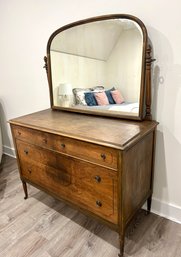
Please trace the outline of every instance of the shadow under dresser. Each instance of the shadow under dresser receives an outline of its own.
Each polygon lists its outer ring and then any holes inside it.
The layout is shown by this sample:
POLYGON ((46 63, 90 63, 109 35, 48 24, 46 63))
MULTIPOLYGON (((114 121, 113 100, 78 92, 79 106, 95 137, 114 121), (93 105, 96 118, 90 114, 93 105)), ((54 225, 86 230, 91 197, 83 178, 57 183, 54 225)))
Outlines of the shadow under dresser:
POLYGON ((131 220, 138 209, 147 201, 148 211, 150 211, 151 205, 154 154, 155 130, 158 122, 153 121, 129 121, 111 118, 92 116, 48 109, 14 119, 10 121, 18 161, 20 176, 22 181, 26 199, 28 195, 26 184, 27 182, 61 200, 66 202, 77 208, 87 214, 94 217, 108 225, 119 233, 121 254, 123 253, 125 231, 128 224, 131 220))

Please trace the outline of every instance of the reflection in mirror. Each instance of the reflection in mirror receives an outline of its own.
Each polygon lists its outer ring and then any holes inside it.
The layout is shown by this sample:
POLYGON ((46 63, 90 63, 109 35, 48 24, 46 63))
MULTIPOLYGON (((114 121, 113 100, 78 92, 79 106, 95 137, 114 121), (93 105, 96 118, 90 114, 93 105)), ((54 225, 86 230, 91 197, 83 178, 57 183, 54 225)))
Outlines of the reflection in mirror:
POLYGON ((139 112, 141 85, 143 47, 143 33, 138 23, 132 20, 120 18, 121 19, 113 19, 97 21, 76 26, 63 31, 56 35, 53 39, 50 48, 51 71, 53 98, 54 106, 58 106, 80 110, 94 110, 97 112, 107 112, 118 113, 124 115, 138 116, 139 112))

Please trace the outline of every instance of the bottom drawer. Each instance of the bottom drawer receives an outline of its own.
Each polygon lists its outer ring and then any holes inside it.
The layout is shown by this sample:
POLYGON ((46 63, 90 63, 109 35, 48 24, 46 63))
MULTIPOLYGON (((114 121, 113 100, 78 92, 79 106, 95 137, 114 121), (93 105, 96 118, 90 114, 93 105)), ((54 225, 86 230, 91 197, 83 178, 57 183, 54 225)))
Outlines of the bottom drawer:
MULTIPOLYGON (((106 175, 107 168, 99 167, 100 171, 95 171, 97 166, 92 164, 88 164, 82 161, 78 161, 70 158, 67 161, 64 156, 64 162, 63 169, 49 166, 34 161, 29 159, 22 161, 20 157, 21 175, 22 177, 36 185, 42 187, 46 191, 55 194, 58 198, 67 200, 80 207, 86 209, 107 220, 114 223, 117 223, 117 208, 116 185, 117 187, 116 177, 114 181, 113 176, 106 175), (101 174, 102 178, 102 183, 96 183, 96 185, 91 184, 91 176, 88 175, 91 171, 93 178, 95 174, 101 174), (85 173, 84 174, 84 179, 80 179, 79 170, 81 170, 81 174, 85 173), (106 179, 104 179, 104 172, 106 179), (106 183, 104 186, 104 181, 106 183), (87 182, 89 179, 89 183, 87 182)), ((58 159, 58 154, 55 158, 58 159)))

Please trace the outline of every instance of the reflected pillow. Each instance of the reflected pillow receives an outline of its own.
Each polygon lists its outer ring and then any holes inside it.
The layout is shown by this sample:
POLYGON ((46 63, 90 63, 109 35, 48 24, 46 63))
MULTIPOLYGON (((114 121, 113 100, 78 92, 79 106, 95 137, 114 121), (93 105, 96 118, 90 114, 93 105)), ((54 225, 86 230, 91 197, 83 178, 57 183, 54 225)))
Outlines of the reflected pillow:
POLYGON ((77 92, 86 91, 92 91, 92 89, 90 88, 73 88, 72 90, 73 94, 76 94, 77 92))
POLYGON ((114 99, 114 100, 116 104, 120 104, 124 102, 124 99, 121 94, 119 90, 113 90, 115 91, 110 91, 113 99, 114 99))
POLYGON ((100 91, 104 90, 104 86, 94 86, 96 87, 92 87, 91 90, 94 91, 100 91))
POLYGON ((109 102, 106 94, 103 90, 103 92, 100 92, 94 93, 94 95, 99 106, 100 105, 109 105, 109 102))
POLYGON ((84 93, 85 97, 86 104, 89 106, 93 106, 97 105, 97 102, 93 92, 86 92, 88 93, 84 93))
POLYGON ((112 96, 111 91, 115 90, 114 86, 113 88, 110 89, 105 91, 106 94, 109 102, 109 104, 115 104, 115 102, 112 96))
POLYGON ((91 90, 91 88, 74 88, 72 91, 75 97, 75 101, 77 105, 87 105, 86 100, 85 102, 85 97, 84 93, 86 92, 90 92, 91 90))

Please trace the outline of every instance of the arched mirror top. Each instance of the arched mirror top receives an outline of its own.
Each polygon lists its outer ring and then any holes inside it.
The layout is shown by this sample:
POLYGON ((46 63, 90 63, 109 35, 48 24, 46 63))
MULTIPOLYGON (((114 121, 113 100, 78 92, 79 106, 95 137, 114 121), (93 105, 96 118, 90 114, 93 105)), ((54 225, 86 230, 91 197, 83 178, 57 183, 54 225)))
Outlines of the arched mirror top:
POLYGON ((50 93, 50 100, 52 109, 59 109, 74 112, 87 113, 95 115, 99 115, 141 120, 145 117, 146 103, 145 105, 146 73, 147 31, 142 21, 133 16, 125 14, 114 14, 101 16, 75 22, 64 26, 55 31, 50 37, 47 46, 47 63, 46 63, 50 93))

